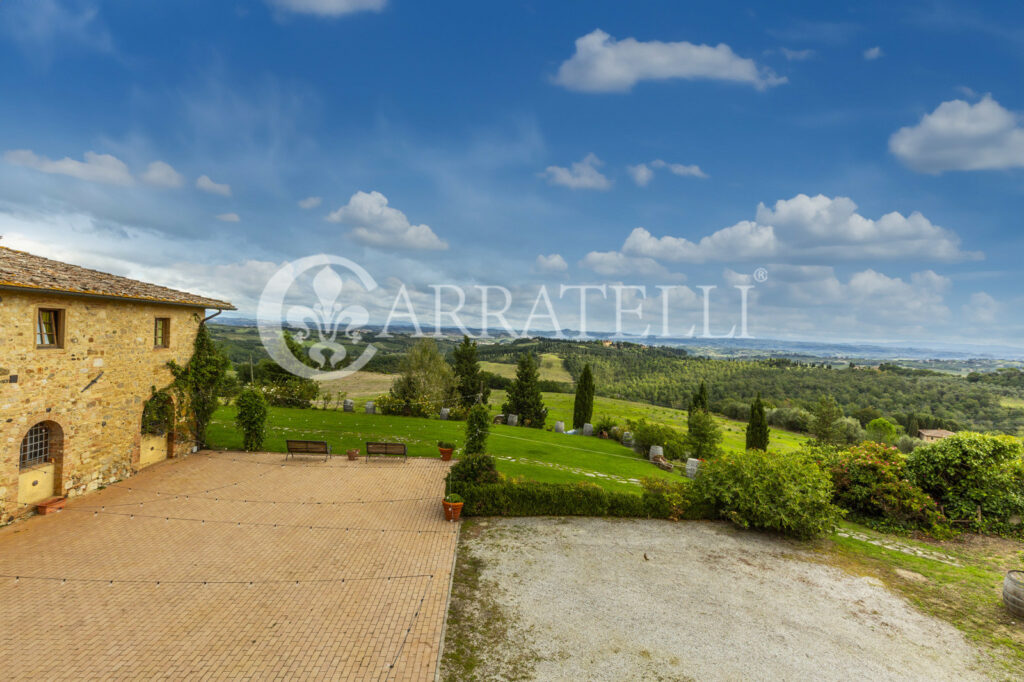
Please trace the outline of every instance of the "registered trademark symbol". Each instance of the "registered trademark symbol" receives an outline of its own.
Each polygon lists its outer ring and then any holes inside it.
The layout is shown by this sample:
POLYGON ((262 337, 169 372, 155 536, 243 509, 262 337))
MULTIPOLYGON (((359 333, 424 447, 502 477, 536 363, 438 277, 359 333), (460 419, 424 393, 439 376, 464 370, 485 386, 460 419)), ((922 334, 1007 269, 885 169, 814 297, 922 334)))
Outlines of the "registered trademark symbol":
POLYGON ((758 267, 753 273, 753 277, 756 282, 761 283, 765 282, 768 278, 768 273, 766 269, 762 267, 758 267))

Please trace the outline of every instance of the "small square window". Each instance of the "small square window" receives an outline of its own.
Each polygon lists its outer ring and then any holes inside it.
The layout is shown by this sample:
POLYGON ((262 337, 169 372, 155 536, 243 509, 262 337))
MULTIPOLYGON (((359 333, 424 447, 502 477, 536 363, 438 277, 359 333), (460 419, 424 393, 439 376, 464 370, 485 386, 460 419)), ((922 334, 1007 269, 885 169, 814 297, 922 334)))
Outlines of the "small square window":
POLYGON ((168 348, 170 341, 170 318, 155 318, 154 335, 154 348, 168 348))
POLYGON ((64 335, 64 311, 57 309, 46 309, 40 308, 37 313, 36 342, 38 348, 62 348, 64 335))

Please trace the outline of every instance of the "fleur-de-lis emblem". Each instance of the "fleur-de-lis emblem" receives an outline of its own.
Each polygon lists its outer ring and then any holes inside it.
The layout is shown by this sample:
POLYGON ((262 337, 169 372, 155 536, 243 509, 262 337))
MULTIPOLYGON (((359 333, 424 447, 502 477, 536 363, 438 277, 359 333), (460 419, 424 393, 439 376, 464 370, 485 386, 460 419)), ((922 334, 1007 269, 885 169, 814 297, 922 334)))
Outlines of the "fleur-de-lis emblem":
POLYGON ((322 268, 313 279, 313 288, 318 300, 312 307, 297 305, 289 306, 286 317, 288 324, 299 329, 295 336, 300 343, 316 335, 316 341, 307 351, 308 356, 319 368, 330 369, 339 366, 347 354, 345 347, 336 339, 340 331, 356 344, 361 340, 357 330, 369 321, 369 313, 361 304, 344 305, 339 300, 344 287, 344 281, 330 266, 322 268))

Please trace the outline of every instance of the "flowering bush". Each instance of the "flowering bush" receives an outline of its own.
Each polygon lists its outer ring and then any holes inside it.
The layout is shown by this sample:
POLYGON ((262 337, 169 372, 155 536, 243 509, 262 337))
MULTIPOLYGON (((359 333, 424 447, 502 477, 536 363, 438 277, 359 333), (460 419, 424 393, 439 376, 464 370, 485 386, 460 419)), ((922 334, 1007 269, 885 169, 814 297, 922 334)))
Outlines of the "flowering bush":
POLYGON ((827 466, 834 486, 834 501, 843 508, 862 516, 888 519, 903 527, 933 530, 946 524, 934 500, 907 478, 906 458, 897 448, 870 441, 833 454, 827 466))

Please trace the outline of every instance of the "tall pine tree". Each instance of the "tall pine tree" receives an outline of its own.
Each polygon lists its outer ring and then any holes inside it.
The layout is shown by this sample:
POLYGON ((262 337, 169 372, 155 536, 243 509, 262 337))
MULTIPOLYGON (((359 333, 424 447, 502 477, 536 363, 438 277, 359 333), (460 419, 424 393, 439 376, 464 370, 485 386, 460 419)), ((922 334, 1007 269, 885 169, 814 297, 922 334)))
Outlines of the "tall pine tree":
POLYGON ((573 429, 580 429, 587 423, 591 421, 593 413, 593 405, 595 390, 595 384, 591 367, 588 362, 584 367, 577 382, 574 405, 573 418, 573 429))
POLYGON ((520 355, 517 365, 516 375, 507 393, 507 397, 502 409, 504 414, 514 414, 518 415, 520 425, 527 425, 534 428, 543 428, 546 417, 546 410, 544 406, 539 385, 539 375, 537 362, 532 353, 527 352, 520 355))
POLYGON ((759 393, 750 410, 750 416, 746 431, 746 449, 753 450, 767 451, 769 444, 769 430, 764 407, 759 393))
POLYGON ((486 381, 477 358, 477 343, 464 335, 463 341, 453 350, 453 362, 456 379, 456 388, 459 395, 459 404, 467 409, 476 403, 487 404, 491 389, 486 385, 486 381))
POLYGON ((709 459, 719 453, 722 436, 719 428, 709 411, 708 390, 706 384, 702 381, 698 390, 692 396, 688 413, 688 428, 684 441, 692 456, 699 459, 709 459))

